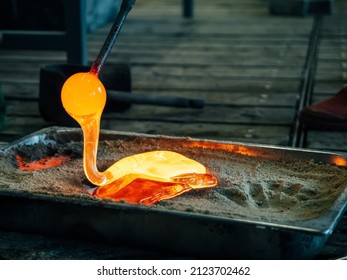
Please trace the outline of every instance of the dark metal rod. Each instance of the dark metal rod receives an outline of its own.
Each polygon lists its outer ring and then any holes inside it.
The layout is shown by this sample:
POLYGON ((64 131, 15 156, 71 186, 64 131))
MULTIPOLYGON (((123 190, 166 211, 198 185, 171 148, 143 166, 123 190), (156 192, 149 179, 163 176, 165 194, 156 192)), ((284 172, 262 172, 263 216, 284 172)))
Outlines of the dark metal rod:
POLYGON ((106 39, 103 45, 100 50, 100 51, 93 64, 90 71, 92 73, 98 75, 108 56, 119 34, 121 28, 128 14, 134 5, 136 1, 137 0, 123 0, 118 14, 113 25, 112 26, 106 39))
POLYGON ((322 18, 319 16, 317 16, 314 21, 310 38, 310 43, 309 43, 305 66, 303 74, 303 80, 301 88, 301 93, 298 106, 297 111, 295 122, 291 139, 291 147, 305 147, 306 130, 300 122, 299 118, 300 112, 303 108, 309 104, 313 90, 314 83, 314 79, 317 61, 316 60, 318 49, 319 37, 321 28, 322 18))

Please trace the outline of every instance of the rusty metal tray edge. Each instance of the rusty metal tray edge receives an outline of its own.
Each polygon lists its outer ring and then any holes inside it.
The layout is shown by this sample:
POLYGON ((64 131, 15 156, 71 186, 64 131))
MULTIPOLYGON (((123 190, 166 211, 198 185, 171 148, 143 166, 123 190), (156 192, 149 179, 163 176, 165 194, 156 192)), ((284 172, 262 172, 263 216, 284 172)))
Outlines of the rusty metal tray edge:
MULTIPOLYGON (((155 135, 120 131, 110 130, 101 130, 100 136, 100 140, 112 140, 122 136, 129 137, 142 137, 152 139, 159 139, 166 138, 170 140, 223 144, 255 148, 259 150, 266 151, 263 155, 270 154, 272 158, 287 160, 316 160, 325 163, 333 163, 338 158, 347 161, 347 156, 342 153, 334 153, 326 151, 320 151, 300 148, 296 148, 259 144, 239 142, 218 140, 201 139, 188 137, 180 137, 161 135, 155 135)), ((237 218, 227 218, 212 216, 213 218, 239 221, 274 226, 283 226, 287 228, 305 230, 313 233, 326 234, 330 234, 341 216, 347 208, 347 185, 345 191, 337 199, 329 212, 316 219, 318 222, 312 220, 292 222, 287 223, 283 222, 280 224, 276 223, 256 221, 237 218)), ((70 140, 81 141, 82 137, 81 129, 77 128, 57 127, 48 127, 28 135, 5 146, 0 151, 0 155, 5 154, 11 149, 16 148, 22 145, 30 145, 42 142, 54 142, 57 135, 61 136, 66 134, 66 139, 70 140)), ((206 214, 194 213, 194 215, 209 216, 206 214)), ((138 206, 129 205, 129 207, 142 207, 138 206)), ((161 209, 155 209, 155 211, 164 211, 161 209)), ((110 204, 109 200, 106 204, 110 204)), ((172 210, 168 212, 176 212, 172 210)), ((118 204, 115 202, 112 204, 118 204)))
MULTIPOLYGON (((159 209, 150 209, 146 207, 106 201, 100 202, 88 201, 61 197, 53 199, 45 195, 37 194, 17 193, 13 191, 3 191, 0 191, 0 198, 28 199, 32 202, 37 200, 74 205, 84 207, 101 208, 114 210, 124 212, 130 211, 168 215, 186 219, 196 219, 203 222, 215 222, 223 224, 233 224, 233 225, 257 228, 257 230, 266 229, 266 231, 280 232, 303 235, 305 240, 310 235, 315 241, 314 248, 309 251, 308 255, 294 254, 294 258, 299 257, 311 256, 317 253, 336 226, 347 206, 347 189, 337 199, 329 212, 316 219, 313 220, 284 223, 261 222, 247 219, 218 217, 193 213, 185 213, 176 211, 159 209)), ((209 142, 250 147, 271 153, 277 154, 278 158, 284 157, 287 160, 309 160, 313 158, 322 162, 331 163, 333 159, 337 157, 345 159, 343 154, 334 153, 304 149, 299 149, 266 145, 251 144, 238 142, 206 140, 183 137, 177 137, 158 135, 152 135, 127 132, 111 131, 103 130, 99 139, 110 139, 122 136, 138 136, 150 138, 168 138, 172 140, 202 142, 209 142)), ((9 150, 20 145, 29 145, 37 143, 41 141, 54 141, 53 135, 57 134, 62 135, 66 134, 70 141, 72 134, 78 140, 82 138, 81 130, 77 128, 51 127, 39 131, 22 138, 6 146, 1 149, 1 154, 5 156, 9 150)))

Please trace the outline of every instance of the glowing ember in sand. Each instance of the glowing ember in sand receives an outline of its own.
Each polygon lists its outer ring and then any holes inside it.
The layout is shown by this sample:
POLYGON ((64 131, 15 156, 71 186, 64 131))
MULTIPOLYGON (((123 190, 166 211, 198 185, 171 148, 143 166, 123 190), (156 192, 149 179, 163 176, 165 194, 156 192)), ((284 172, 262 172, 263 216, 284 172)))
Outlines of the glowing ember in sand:
POLYGON ((26 161, 22 156, 18 155, 16 157, 16 161, 20 170, 27 171, 36 171, 58 166, 70 160, 70 157, 61 155, 51 156, 47 156, 35 161, 26 161))
POLYGON ((87 177, 91 182, 100 187, 94 192, 97 197, 121 199, 131 202, 151 204, 161 200, 171 198, 190 190, 217 186, 217 181, 215 177, 207 173, 206 168, 201 164, 180 154, 169 151, 152 151, 127 157, 120 160, 103 172, 98 171, 96 161, 101 115, 106 102, 106 91, 103 85, 95 73, 77 73, 70 77, 65 83, 63 87, 61 96, 63 105, 65 109, 80 125, 83 131, 84 139, 84 151, 83 158, 84 170, 87 177))

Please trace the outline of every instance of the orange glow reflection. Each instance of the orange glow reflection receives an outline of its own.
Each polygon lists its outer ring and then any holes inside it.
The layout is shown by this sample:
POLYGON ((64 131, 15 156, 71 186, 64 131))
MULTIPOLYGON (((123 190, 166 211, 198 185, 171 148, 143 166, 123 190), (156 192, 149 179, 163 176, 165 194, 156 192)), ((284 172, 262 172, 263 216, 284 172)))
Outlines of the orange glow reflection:
POLYGON ((344 167, 347 166, 347 160, 344 158, 340 156, 336 156, 332 158, 333 165, 334 163, 335 165, 344 167))
POLYGON ((70 160, 69 156, 58 155, 54 156, 46 156, 38 160, 34 161, 26 161, 22 156, 18 155, 16 157, 16 161, 20 170, 25 171, 36 171, 58 166, 70 160))
POLYGON ((213 149, 224 150, 233 153, 250 156, 256 157, 257 156, 261 156, 262 154, 258 151, 239 145, 225 144, 221 143, 205 142, 196 142, 192 141, 192 142, 187 143, 182 143, 183 148, 184 147, 191 147, 209 149, 213 149))
POLYGON ((96 161, 97 152, 100 129, 100 121, 102 112, 106 102, 106 91, 103 85, 95 73, 77 73, 69 78, 65 83, 63 87, 61 96, 63 105, 65 109, 80 125, 82 129, 84 140, 83 163, 85 173, 90 182, 100 187, 93 193, 99 197, 105 197, 117 199, 123 199, 129 202, 133 202, 150 204, 165 199, 172 198, 189 190, 217 186, 217 179, 211 175, 207 174, 206 168, 200 163, 175 152, 167 151, 153 151, 135 155, 121 159, 103 172, 98 171, 96 161))

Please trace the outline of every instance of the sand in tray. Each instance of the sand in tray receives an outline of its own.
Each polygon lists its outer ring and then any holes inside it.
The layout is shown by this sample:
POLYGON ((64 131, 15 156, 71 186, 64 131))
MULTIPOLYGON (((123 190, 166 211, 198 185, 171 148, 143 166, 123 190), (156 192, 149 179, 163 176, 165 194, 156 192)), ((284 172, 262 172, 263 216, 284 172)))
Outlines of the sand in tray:
MULTIPOLYGON (((204 164, 218 179, 219 184, 217 188, 194 191, 189 192, 175 198, 160 202, 153 206, 140 206, 181 211, 185 211, 226 217, 247 218, 258 221, 291 221, 312 219, 321 215, 330 209, 333 203, 345 189, 347 181, 347 168, 308 161, 285 162, 244 155, 211 149, 179 147, 174 146, 175 151, 183 154, 204 164)), ((46 194, 61 197, 71 197, 83 200, 101 201, 90 195, 86 187, 88 183, 85 178, 82 160, 82 142, 71 142, 66 144, 56 144, 52 146, 40 144, 20 147, 20 153, 38 158, 48 154, 69 154, 73 158, 63 165, 43 170, 32 172, 18 170, 15 160, 18 151, 14 150, 5 156, 0 158, 0 189, 10 189, 23 192, 46 194)), ((130 141, 120 140, 114 140, 99 141, 98 167, 103 170, 119 159, 137 153, 163 148, 167 149, 165 142, 144 140, 139 138, 130 141)), ((107 203, 120 203, 108 200, 107 203)))

